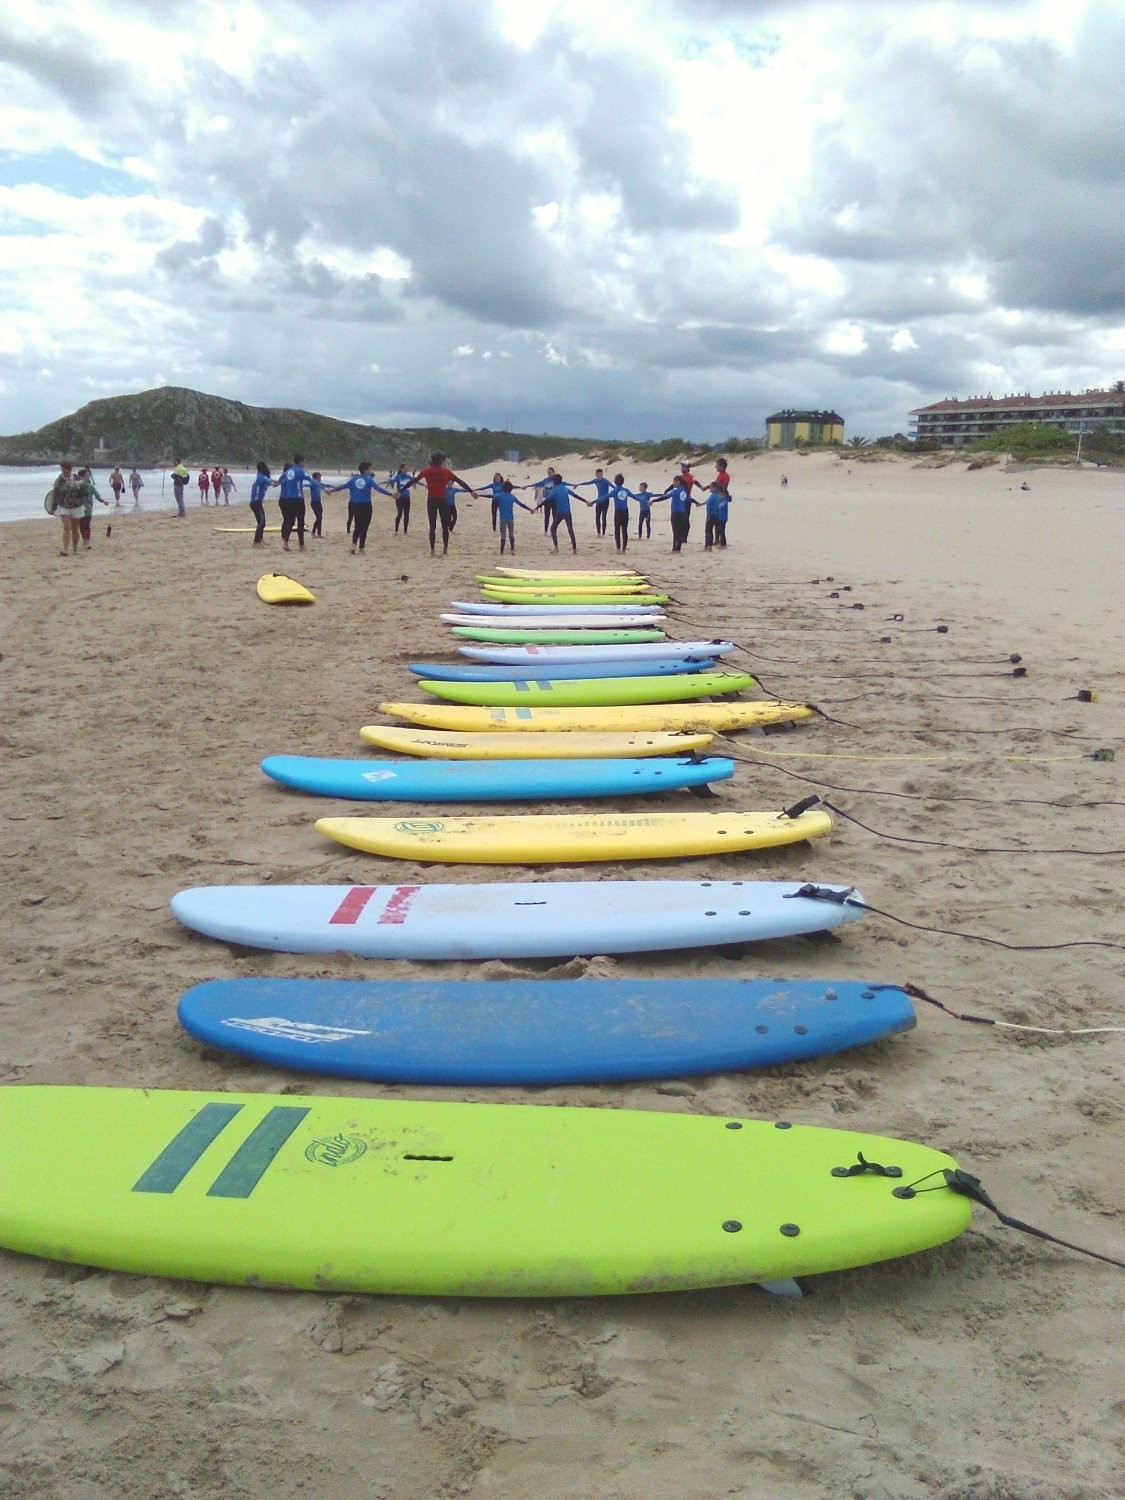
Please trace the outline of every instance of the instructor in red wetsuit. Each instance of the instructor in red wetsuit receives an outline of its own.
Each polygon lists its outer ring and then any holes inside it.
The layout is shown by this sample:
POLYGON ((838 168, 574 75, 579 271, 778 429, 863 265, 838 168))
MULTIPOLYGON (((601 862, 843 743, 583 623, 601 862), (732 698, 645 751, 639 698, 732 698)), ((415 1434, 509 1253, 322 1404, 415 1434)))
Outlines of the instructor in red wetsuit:
POLYGON ((442 554, 447 554, 453 514, 446 500, 447 487, 453 483, 459 484, 470 493, 476 493, 470 485, 445 465, 445 454, 433 453, 429 465, 422 468, 414 477, 407 488, 421 482, 425 482, 427 493, 427 511, 431 555, 435 554, 437 525, 440 518, 442 536, 442 554))

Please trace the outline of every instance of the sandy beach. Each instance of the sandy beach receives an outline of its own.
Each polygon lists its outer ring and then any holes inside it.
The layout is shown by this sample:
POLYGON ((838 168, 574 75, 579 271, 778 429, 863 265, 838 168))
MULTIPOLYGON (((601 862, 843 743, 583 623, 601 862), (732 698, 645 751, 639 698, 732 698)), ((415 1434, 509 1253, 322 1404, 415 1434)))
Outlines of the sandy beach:
MULTIPOLYGON (((757 1288, 608 1300, 474 1302, 270 1292, 164 1281, 0 1254, 4 1288, 0 1492, 14 1500, 229 1500, 245 1497, 679 1500, 683 1497, 1082 1500, 1122 1493, 1120 1271, 1010 1230, 979 1207, 967 1234, 933 1253, 813 1281, 802 1301, 773 1299, 757 1288)), ((257 768, 266 753, 360 756, 359 730, 383 699, 420 698, 405 664, 452 649, 438 614, 498 558, 486 500, 463 501, 449 557, 430 559, 419 501, 408 538, 392 534, 391 502, 378 499, 366 556, 352 556, 343 532, 344 496, 327 497, 325 537, 289 553, 213 527, 251 524, 245 496, 228 512, 94 514, 92 550, 62 559, 56 522, 7 523, 1 669, 5 687, 3 1081, 591 1104, 795 1120, 920 1139, 952 1153, 1006 1212, 1098 1252, 1121 1257, 1121 1033, 1070 1037, 965 1024, 920 1003, 917 1030, 876 1047, 786 1069, 622 1086, 455 1092, 300 1078, 206 1050, 179 1030, 174 1005, 191 983, 231 976, 420 977, 422 965, 234 951, 180 928, 167 907, 177 889, 215 883, 503 879, 495 869, 397 864, 332 846, 312 825, 326 807, 272 785, 257 768), (317 594, 315 608, 289 612, 260 604, 254 582, 270 569, 289 572, 317 594)), ((1121 1027, 1121 946, 1121 848, 1121 763, 1092 756, 1122 740, 1120 536, 1125 471, 939 466, 788 453, 734 459, 728 549, 704 553, 700 518, 683 555, 671 555, 666 505, 624 559, 676 597, 669 630, 679 638, 730 636, 769 694, 816 703, 826 715, 789 732, 717 741, 740 765, 720 794, 730 805, 775 809, 817 791, 840 810, 834 833, 812 845, 736 857, 558 870, 558 878, 775 878, 847 883, 914 928, 871 914, 834 940, 774 942, 749 948, 485 967, 487 975, 818 976, 914 983, 955 1010, 1041 1028, 1121 1027)), ((538 520, 516 511, 517 563, 555 565, 538 520)), ((612 537, 595 538, 592 512, 576 507, 580 563, 615 566, 612 537)), ((626 481, 663 489, 676 464, 628 469, 626 481)), ((570 482, 591 477, 600 454, 557 458, 570 482)), ((425 977, 480 978, 479 965, 428 965, 425 977)), ((517 483, 546 471, 515 465, 517 483)))

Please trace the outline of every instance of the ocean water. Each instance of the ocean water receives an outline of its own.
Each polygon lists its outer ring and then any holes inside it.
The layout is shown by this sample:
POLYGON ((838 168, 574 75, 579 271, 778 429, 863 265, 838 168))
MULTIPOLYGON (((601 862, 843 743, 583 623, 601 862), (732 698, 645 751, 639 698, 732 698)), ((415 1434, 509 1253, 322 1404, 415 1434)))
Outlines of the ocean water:
MULTIPOLYGON (((29 519, 55 520, 43 509, 43 500, 59 471, 57 465, 37 467, 0 467, 0 522, 29 519)), ((167 471, 140 469, 144 487, 140 490, 140 508, 142 512, 175 511, 172 482, 167 471)), ((237 488, 231 497, 230 510, 247 506, 253 472, 233 469, 231 474, 237 488)), ((110 469, 93 471, 99 493, 113 510, 114 497, 109 482, 110 469)), ((198 471, 193 468, 185 502, 189 506, 199 506, 199 493, 196 482, 198 471)), ((123 508, 133 511, 132 491, 127 486, 122 501, 123 508)), ((122 470, 127 480, 129 470, 122 470)))

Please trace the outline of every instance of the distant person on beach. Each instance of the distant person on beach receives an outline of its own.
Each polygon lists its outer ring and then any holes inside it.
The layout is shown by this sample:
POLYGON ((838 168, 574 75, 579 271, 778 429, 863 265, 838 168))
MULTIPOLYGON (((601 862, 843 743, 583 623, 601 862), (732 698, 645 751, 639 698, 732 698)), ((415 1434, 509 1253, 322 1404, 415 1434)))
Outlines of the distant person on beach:
POLYGON ((95 501, 105 506, 110 503, 103 499, 97 489, 92 472, 87 468, 78 469, 77 478, 85 483, 85 497, 82 514, 79 520, 79 527, 85 550, 90 550, 92 545, 91 517, 95 501))
POLYGON ((212 468, 211 475, 211 486, 216 505, 221 491, 222 475, 222 470, 217 464, 212 468))
POLYGON ((131 471, 129 478, 129 483, 132 491, 134 502, 134 508, 139 510, 140 506, 139 492, 144 486, 144 481, 138 469, 134 466, 131 471))
POLYGON ((530 514, 534 513, 533 508, 517 498, 514 492, 515 487, 511 480, 501 480, 498 487, 496 483, 500 476, 496 475, 492 485, 485 487, 492 492, 492 505, 499 524, 500 555, 504 555, 506 538, 510 554, 515 556, 514 507, 518 505, 530 514))
POLYGON ((577 494, 566 482, 561 475, 556 475, 554 482, 549 485, 536 509, 550 507, 552 516, 550 534, 554 552, 558 552, 558 532, 561 525, 565 525, 571 544, 573 554, 578 553, 571 512, 571 498, 576 499, 589 507, 594 503, 577 494))
POLYGON ((783 473, 780 478, 780 487, 784 489, 788 487, 789 480, 787 474, 783 473))
POLYGON ((279 480, 279 504, 282 516, 281 536, 284 550, 290 550, 289 539, 295 526, 298 534, 299 549, 304 550, 305 512, 304 487, 311 482, 311 476, 304 466, 304 455, 297 454, 291 463, 285 466, 279 480))
POLYGON ((431 555, 435 555, 437 526, 440 520, 442 536, 442 555, 447 555, 449 536, 452 529, 446 497, 448 486, 452 483, 460 484, 465 490, 471 491, 472 487, 445 464, 445 455, 435 451, 431 456, 430 463, 419 471, 410 482, 410 487, 421 482, 427 487, 427 514, 431 555))
POLYGON ((349 493, 349 511, 351 518, 352 553, 363 553, 373 513, 373 492, 379 492, 393 499, 393 492, 378 484, 371 473, 372 465, 368 460, 358 464, 358 469, 344 484, 323 487, 329 494, 345 490, 349 493))
POLYGON ((607 533, 607 517, 611 499, 612 485, 605 477, 603 468, 596 468, 594 479, 576 483, 572 488, 595 487, 596 497, 594 503, 596 534, 600 536, 607 533))
POLYGON ((120 467, 115 467, 110 476, 109 482, 114 494, 115 500, 115 508, 120 508, 122 504, 122 498, 125 488, 125 481, 120 469, 120 467))
POLYGON ((200 493, 201 506, 207 506, 209 502, 210 478, 207 468, 204 466, 200 471, 197 482, 200 493))
POLYGON ((651 505, 654 497, 649 490, 647 481, 641 481, 638 492, 630 492, 632 496, 638 503, 638 527, 636 535, 638 541, 644 533, 651 540, 651 505))
POLYGON ((397 535, 401 524, 403 536, 408 534, 410 514, 410 486, 413 476, 400 460, 395 471, 388 480, 394 494, 396 505, 394 530, 397 535))
POLYGON ((80 535, 80 520, 84 512, 85 498, 85 487, 74 473, 72 462, 63 460, 60 464, 60 472, 52 487, 54 502, 54 514, 61 520, 63 541, 60 555, 67 556, 69 550, 76 556, 80 535))
POLYGON ((231 493, 238 489, 228 469, 224 467, 222 472, 221 487, 223 496, 224 504, 229 506, 231 493))
POLYGON ((178 516, 182 517, 186 515, 184 496, 185 485, 190 477, 189 471, 184 464, 182 459, 178 459, 171 473, 178 516))
POLYGON ((706 510, 704 550, 711 550, 714 545, 724 549, 727 545, 726 525, 729 508, 729 494, 716 480, 709 485, 705 509, 706 510))
POLYGON ((259 461, 250 494, 249 505, 257 523, 256 530, 252 545, 259 545, 263 542, 266 520, 264 503, 268 489, 279 483, 271 479, 269 466, 263 461, 259 461))
POLYGON ((310 536, 322 538, 323 534, 323 514, 322 491, 324 487, 321 471, 313 471, 309 483, 309 502, 314 518, 310 536))

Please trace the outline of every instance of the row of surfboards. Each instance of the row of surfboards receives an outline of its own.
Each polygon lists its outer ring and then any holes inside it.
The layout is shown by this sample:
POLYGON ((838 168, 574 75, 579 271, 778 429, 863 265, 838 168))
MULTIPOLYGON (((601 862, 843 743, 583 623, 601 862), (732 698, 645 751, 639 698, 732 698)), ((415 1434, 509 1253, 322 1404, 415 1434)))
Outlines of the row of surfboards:
MULTIPOLYGON (((13 1140, 52 1141, 51 1152, 18 1151, 0 1201, 0 1242, 13 1248, 108 1267, 205 1280, 353 1291, 510 1296, 623 1293, 759 1282, 776 1292, 797 1292, 794 1277, 870 1263, 943 1243, 965 1229, 970 1215, 948 1155, 910 1142, 776 1122, 598 1109, 140 1090, 10 1088, 0 1091, 0 1128, 13 1140), (949 1190, 916 1193, 910 1183, 942 1181, 949 1190)), ((262 770, 295 791, 362 801, 471 802, 709 790, 734 774, 730 758, 705 755, 715 732, 809 716, 806 706, 712 700, 753 686, 750 676, 713 670, 732 642, 677 643, 627 639, 621 620, 664 603, 632 574, 530 576, 513 569, 482 579, 482 604, 455 601, 453 631, 471 631, 462 664, 411 664, 422 688, 446 704, 380 704, 383 713, 419 727, 364 726, 361 737, 398 760, 267 756, 262 770)), ((206 1044, 270 1064, 330 1076, 430 1085, 550 1084, 678 1076, 791 1062, 887 1038, 914 1026, 913 1006, 901 987, 852 981, 732 980, 361 981, 264 978, 210 981, 187 990, 177 1008, 183 1028, 206 1044)), ((822 931, 859 920, 865 903, 851 888, 754 881, 550 880, 524 882, 209 887, 178 892, 171 909, 185 925, 220 941, 274 951, 418 959, 543 958, 723 945, 822 931)), ((724 852, 810 838, 831 826, 824 813, 800 806, 787 812, 680 812, 404 819, 324 818, 316 826, 350 846, 418 860, 534 864, 724 852)))

